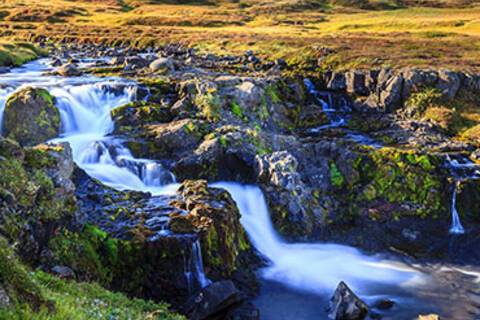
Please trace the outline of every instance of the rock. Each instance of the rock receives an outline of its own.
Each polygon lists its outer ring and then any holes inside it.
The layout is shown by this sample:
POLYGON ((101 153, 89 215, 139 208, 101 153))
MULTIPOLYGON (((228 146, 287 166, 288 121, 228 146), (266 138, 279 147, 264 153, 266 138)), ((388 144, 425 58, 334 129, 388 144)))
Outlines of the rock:
POLYGON ((145 59, 139 56, 131 56, 125 58, 124 66, 125 70, 129 70, 127 71, 133 70, 140 69, 148 66, 149 64, 148 60, 145 59))
POLYGON ((74 76, 78 76, 82 75, 82 73, 74 63, 68 63, 64 65, 63 65, 56 70, 57 73, 62 76, 70 77, 74 76))
POLYGON ((459 74, 460 73, 453 72, 449 70, 442 69, 439 73, 439 83, 437 84, 437 88, 441 90, 443 94, 447 96, 451 99, 453 99, 456 95, 461 85, 461 80, 462 80, 459 74))
POLYGON ((342 280, 339 284, 333 296, 330 301, 328 318, 336 320, 361 320, 365 319, 368 313, 368 308, 366 304, 359 298, 355 294, 342 280))
POLYGON ((440 320, 440 317, 438 315, 434 314, 429 314, 431 315, 419 315, 418 320, 440 320))
POLYGON ((111 60, 111 64, 114 65, 121 65, 125 63, 125 57, 121 56, 117 56, 115 57, 111 60))
POLYGON ((262 98, 264 95, 264 90, 252 82, 246 81, 236 87, 236 91, 234 93, 235 100, 241 107, 246 108, 252 110, 256 108, 261 104, 262 98))
POLYGON ((70 268, 65 266, 54 266, 51 270, 51 272, 61 279, 74 279, 75 277, 74 271, 70 268))
POLYGON ((56 58, 52 60, 51 65, 52 66, 54 67, 58 67, 62 65, 62 63, 61 59, 57 58, 56 58))
POLYGON ((170 58, 159 58, 155 60, 149 65, 151 71, 154 72, 161 72, 174 71, 174 64, 172 59, 170 58))
POLYGON ((207 275, 215 279, 229 277, 237 267, 237 258, 240 253, 248 250, 249 244, 244 230, 240 223, 240 214, 236 205, 228 192, 222 189, 210 188, 205 180, 186 180, 182 184, 177 191, 180 195, 180 200, 171 204, 175 206, 180 210, 188 212, 188 214, 173 214, 169 223, 169 227, 173 231, 190 233, 195 232, 200 234, 200 239, 204 264, 207 275))
POLYGON ((388 310, 392 308, 395 304, 395 302, 389 299, 382 299, 376 302, 375 303, 373 307, 380 310, 388 310))
POLYGON ((366 96, 369 94, 369 90, 366 85, 366 79, 365 74, 362 73, 357 71, 346 72, 346 82, 347 90, 349 93, 353 93, 357 95, 366 96))
POLYGON ((387 80, 385 89, 380 94, 380 103, 383 108, 386 112, 392 112, 401 107, 403 102, 402 99, 402 92, 404 79, 402 75, 399 74, 387 80))
POLYGON ((0 286, 0 309, 9 307, 11 303, 10 297, 8 295, 6 291, 3 287, 4 286, 0 286))
POLYGON ((27 146, 35 145, 58 136, 60 132, 60 114, 54 103, 54 99, 47 90, 40 88, 33 88, 29 87, 21 90, 10 96, 6 103, 3 121, 3 133, 6 137, 11 138, 17 141, 22 145, 27 146))
POLYGON ((184 311, 190 320, 202 320, 207 319, 211 320, 218 319, 218 320, 223 319, 230 309, 234 307, 243 301, 245 297, 235 286, 232 281, 225 280, 223 281, 219 281, 212 284, 201 290, 199 294, 188 302, 184 307, 184 311))
POLYGON ((346 78, 344 73, 340 73, 334 72, 331 77, 327 85, 327 88, 331 90, 343 90, 347 89, 347 85, 346 78))

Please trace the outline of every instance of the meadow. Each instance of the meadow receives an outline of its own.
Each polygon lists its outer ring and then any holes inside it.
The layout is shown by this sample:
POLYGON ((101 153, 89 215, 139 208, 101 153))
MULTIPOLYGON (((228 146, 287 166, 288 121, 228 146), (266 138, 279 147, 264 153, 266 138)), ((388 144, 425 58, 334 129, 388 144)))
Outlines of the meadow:
POLYGON ((380 1, 342 0, 329 1, 309 0, 258 1, 254 0, 230 1, 188 1, 90 0, 76 1, 54 0, 37 0, 35 6, 24 0, 4 0, 0 5, 0 30, 3 41, 21 41, 44 38, 56 41, 69 40, 124 44, 139 47, 171 43, 179 43, 194 47, 200 51, 224 54, 240 54, 247 50, 253 50, 258 56, 271 59, 282 58, 299 69, 340 70, 377 67, 440 67, 476 71, 480 70, 480 2, 466 0, 380 1))

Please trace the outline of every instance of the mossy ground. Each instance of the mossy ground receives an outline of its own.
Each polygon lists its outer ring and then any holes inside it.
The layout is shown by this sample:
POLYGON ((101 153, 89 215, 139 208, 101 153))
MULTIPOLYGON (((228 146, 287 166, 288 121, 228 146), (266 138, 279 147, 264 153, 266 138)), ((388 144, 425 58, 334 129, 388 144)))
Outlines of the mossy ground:
POLYGON ((46 54, 45 51, 33 45, 23 42, 0 42, 0 66, 19 66, 25 63, 33 60, 46 54))

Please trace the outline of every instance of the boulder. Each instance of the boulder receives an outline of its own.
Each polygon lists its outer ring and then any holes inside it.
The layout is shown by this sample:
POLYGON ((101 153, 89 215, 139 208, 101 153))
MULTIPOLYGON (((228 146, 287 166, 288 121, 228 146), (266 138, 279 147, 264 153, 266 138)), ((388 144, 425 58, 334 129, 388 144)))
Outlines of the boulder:
POLYGON ((368 313, 368 308, 366 304, 342 281, 338 285, 336 290, 330 301, 329 306, 329 311, 328 318, 335 320, 361 320, 365 319, 368 313))
POLYGON ((235 203, 228 192, 222 189, 210 188, 205 180, 188 180, 183 182, 178 191, 180 199, 172 204, 182 211, 189 214, 172 214, 169 226, 172 231, 180 233, 199 233, 205 270, 208 276, 214 279, 229 277, 237 267, 239 254, 250 247, 244 230, 240 223, 240 213, 235 203))
POLYGON ((149 67, 152 72, 161 72, 174 71, 174 63, 172 59, 170 58, 159 58, 150 63, 149 67))
POLYGON ((403 75, 399 74, 387 80, 385 89, 380 94, 380 103, 383 109, 387 112, 392 112, 401 107, 403 102, 402 99, 402 92, 404 80, 403 75))
POLYGON ((451 100, 455 97, 457 93, 460 88, 462 79, 459 73, 448 70, 443 69, 439 71, 439 82, 436 87, 441 90, 444 95, 448 96, 451 100))
POLYGON ((63 65, 56 70, 57 73, 62 76, 70 77, 74 76, 78 76, 82 75, 82 73, 74 63, 68 63, 64 65, 63 65))
POLYGON ((68 267, 64 266, 54 266, 51 271, 54 274, 58 277, 62 279, 74 279, 75 277, 75 275, 72 269, 68 267))
POLYGON ((225 281, 221 281, 215 282, 202 290, 199 294, 189 301, 187 303, 184 307, 184 311, 190 320, 202 320, 207 319, 212 320, 219 319, 225 319, 225 315, 234 307, 243 301, 245 298, 244 294, 236 288, 232 281, 227 280, 225 281))
POLYGON ((366 85, 366 77, 364 73, 356 71, 352 71, 347 73, 346 74, 346 79, 347 91, 354 94, 358 95, 365 96, 369 94, 369 90, 366 85))
POLYGON ((125 60, 124 64, 125 70, 133 70, 147 67, 149 64, 148 60, 145 59, 139 56, 129 56, 131 57, 126 57, 125 60))
POLYGON ((54 99, 47 90, 40 88, 35 88, 27 87, 15 93, 7 100, 3 120, 3 132, 4 136, 17 140, 20 144, 26 146, 31 145, 35 145, 58 136, 60 132, 60 114, 54 103, 54 99))
POLYGON ((264 95, 264 90, 260 87, 250 81, 245 81, 236 87, 234 94, 234 98, 237 103, 242 107, 248 109, 253 110, 258 107, 261 103, 264 95))
POLYGON ((344 73, 340 73, 334 72, 331 77, 327 85, 327 88, 331 90, 343 90, 347 89, 347 85, 346 78, 344 73))
POLYGON ((1 285, 0 287, 0 309, 3 308, 9 307, 11 303, 11 300, 6 291, 1 285))

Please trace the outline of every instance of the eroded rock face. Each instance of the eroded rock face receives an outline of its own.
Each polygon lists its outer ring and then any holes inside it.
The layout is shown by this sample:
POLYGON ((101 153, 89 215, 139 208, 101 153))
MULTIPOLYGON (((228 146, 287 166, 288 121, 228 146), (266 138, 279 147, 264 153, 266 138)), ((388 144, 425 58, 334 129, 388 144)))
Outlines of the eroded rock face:
POLYGON ((18 141, 22 146, 31 146, 41 143, 58 136, 60 132, 60 114, 54 103, 54 99, 45 89, 27 87, 15 93, 7 100, 3 120, 3 135, 18 141))

